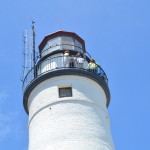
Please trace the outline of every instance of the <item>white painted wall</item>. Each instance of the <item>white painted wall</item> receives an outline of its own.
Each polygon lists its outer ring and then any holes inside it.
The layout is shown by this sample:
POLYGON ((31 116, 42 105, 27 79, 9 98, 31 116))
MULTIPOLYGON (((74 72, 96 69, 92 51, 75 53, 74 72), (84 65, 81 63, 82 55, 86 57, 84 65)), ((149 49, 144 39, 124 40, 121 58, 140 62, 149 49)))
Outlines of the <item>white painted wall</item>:
POLYGON ((106 106, 106 98, 104 90, 95 82, 85 77, 77 76, 72 76, 66 75, 52 78, 47 80, 43 82, 34 89, 31 93, 29 97, 29 105, 28 103, 29 111, 29 150, 114 150, 114 148, 110 131, 109 119, 106 106), (73 97, 59 98, 58 91, 58 87, 65 86, 70 86, 71 84, 73 92, 73 97))

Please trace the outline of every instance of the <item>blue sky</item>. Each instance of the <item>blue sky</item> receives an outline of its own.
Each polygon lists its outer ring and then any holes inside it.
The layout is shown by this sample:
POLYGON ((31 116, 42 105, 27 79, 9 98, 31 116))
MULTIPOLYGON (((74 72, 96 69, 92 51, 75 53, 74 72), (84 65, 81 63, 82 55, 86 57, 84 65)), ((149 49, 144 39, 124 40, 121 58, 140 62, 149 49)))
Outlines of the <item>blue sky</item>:
POLYGON ((62 30, 74 32, 76 33, 84 39, 86 43, 86 49, 98 62, 106 72, 109 79, 109 85, 111 93, 111 102, 108 109, 111 121, 111 129, 116 150, 150 150, 150 121, 149 117, 150 111, 150 78, 150 66, 149 68, 150 60, 150 0, 78 0, 74 1, 70 0, 13 0, 1 1, 0 10, 0 66, 1 69, 0 78, 0 150, 27 150, 28 144, 28 130, 27 125, 28 121, 28 117, 24 111, 22 103, 22 92, 21 88, 22 84, 20 80, 21 74, 22 56, 21 54, 23 46, 22 37, 23 30, 31 28, 31 18, 36 22, 36 50, 44 36, 56 31, 59 30, 59 24, 62 24, 62 30))

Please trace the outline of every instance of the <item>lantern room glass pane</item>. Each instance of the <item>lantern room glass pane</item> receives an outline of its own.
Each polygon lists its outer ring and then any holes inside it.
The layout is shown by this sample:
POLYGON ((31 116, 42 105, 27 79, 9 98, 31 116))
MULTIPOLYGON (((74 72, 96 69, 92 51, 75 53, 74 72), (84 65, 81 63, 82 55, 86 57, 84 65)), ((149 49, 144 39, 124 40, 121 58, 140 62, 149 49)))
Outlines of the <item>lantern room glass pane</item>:
POLYGON ((41 53, 42 57, 52 52, 60 49, 61 42, 61 38, 59 37, 55 37, 57 38, 54 38, 48 41, 45 45, 42 51, 42 55, 41 53))
POLYGON ((54 47, 59 45, 60 47, 61 42, 61 38, 59 37, 55 37, 57 38, 54 38, 48 41, 48 42, 49 47, 54 47))
POLYGON ((74 50, 74 42, 72 37, 62 36, 62 48, 68 50, 74 50))
POLYGON ((83 46, 82 45, 78 40, 74 39, 74 49, 79 52, 83 53, 83 46))

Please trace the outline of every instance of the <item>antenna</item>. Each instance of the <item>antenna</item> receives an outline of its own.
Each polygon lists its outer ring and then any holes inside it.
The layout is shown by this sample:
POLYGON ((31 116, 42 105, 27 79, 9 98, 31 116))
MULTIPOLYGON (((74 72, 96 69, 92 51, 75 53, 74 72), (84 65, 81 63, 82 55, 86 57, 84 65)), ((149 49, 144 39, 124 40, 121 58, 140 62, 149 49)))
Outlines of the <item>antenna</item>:
POLYGON ((32 50, 31 52, 32 44, 32 39, 31 41, 32 36, 28 30, 25 30, 23 34, 23 42, 24 46, 22 52, 23 57, 22 70, 23 68, 22 73, 23 73, 22 76, 22 81, 23 81, 26 75, 31 69, 33 65, 32 56, 32 50))
POLYGON ((35 53, 35 27, 34 26, 35 22, 33 20, 32 23, 32 30, 33 44, 32 48, 33 58, 33 66, 34 68, 36 64, 35 55, 36 51, 35 53))
POLYGON ((23 36, 23 40, 24 46, 22 52, 23 56, 22 71, 22 75, 21 79, 24 83, 26 81, 24 81, 27 74, 30 74, 30 78, 34 79, 36 76, 36 63, 38 56, 37 58, 37 54, 35 50, 35 30, 34 23, 36 22, 32 21, 32 29, 28 30, 25 30, 23 36))

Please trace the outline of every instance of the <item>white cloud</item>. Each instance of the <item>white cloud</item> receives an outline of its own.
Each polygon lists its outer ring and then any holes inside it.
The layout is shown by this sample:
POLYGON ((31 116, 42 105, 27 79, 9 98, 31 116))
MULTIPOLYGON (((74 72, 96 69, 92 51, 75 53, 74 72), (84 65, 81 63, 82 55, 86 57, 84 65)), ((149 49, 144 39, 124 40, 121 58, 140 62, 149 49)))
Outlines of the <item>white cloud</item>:
POLYGON ((3 141, 11 131, 11 129, 9 125, 10 120, 9 116, 6 115, 2 113, 0 113, 0 141, 3 141))
POLYGON ((0 104, 8 98, 8 95, 6 91, 0 91, 0 104))
POLYGON ((0 91, 0 143, 5 141, 6 139, 6 142, 8 137, 13 137, 13 139, 18 140, 24 137, 25 135, 25 131, 23 129, 24 126, 21 123, 19 117, 20 119, 20 112, 17 110, 12 108, 11 110, 6 111, 6 109, 4 109, 8 102, 10 98, 8 92, 6 90, 0 91))
POLYGON ((6 110, 4 113, 2 108, 4 107, 3 106, 7 103, 9 97, 8 92, 5 91, 7 90, 2 90, 4 91, 0 91, 0 142, 1 142, 7 138, 11 133, 13 130, 13 128, 14 124, 12 123, 16 114, 17 117, 17 113, 15 112, 7 112, 6 114, 6 110))
POLYGON ((0 128, 0 141, 3 141, 7 136, 7 134, 8 136, 11 131, 10 127, 8 126, 3 127, 5 126, 1 127, 0 128))
POLYGON ((5 122, 11 121, 10 120, 9 116, 6 115, 2 113, 0 113, 0 125, 5 122))

